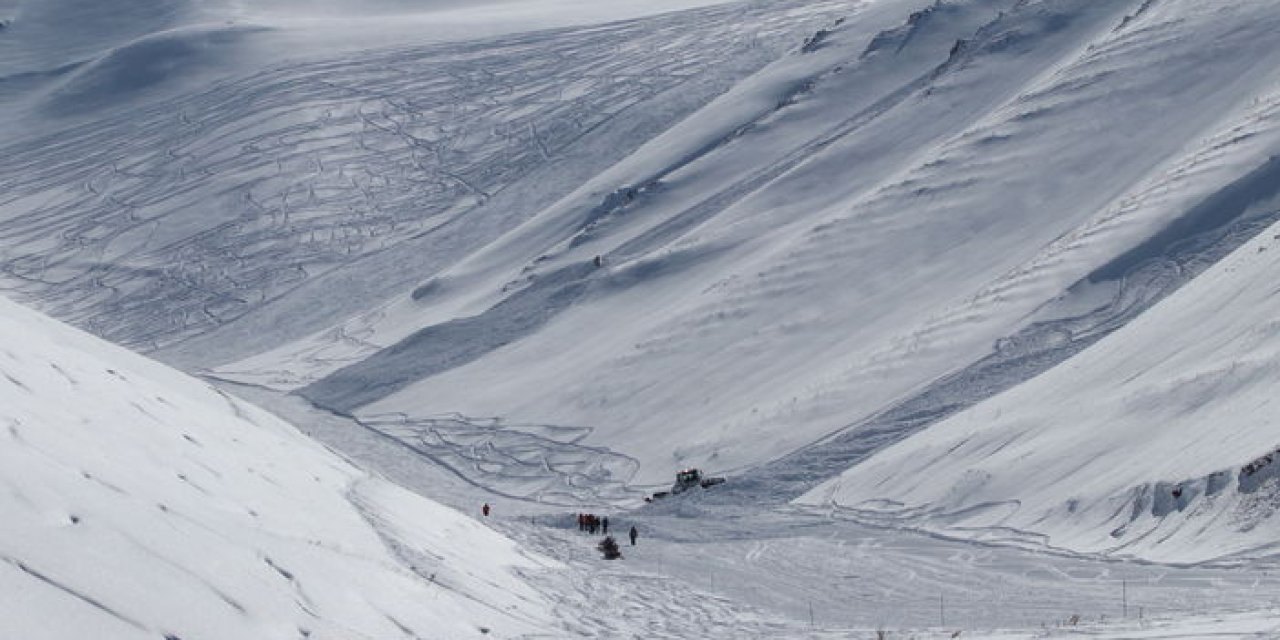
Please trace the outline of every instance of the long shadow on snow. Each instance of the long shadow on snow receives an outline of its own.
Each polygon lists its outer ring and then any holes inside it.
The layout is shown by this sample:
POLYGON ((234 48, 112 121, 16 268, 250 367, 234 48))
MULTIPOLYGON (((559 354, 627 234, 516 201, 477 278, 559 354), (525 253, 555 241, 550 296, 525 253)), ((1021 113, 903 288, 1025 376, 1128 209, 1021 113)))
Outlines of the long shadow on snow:
MULTIPOLYGON (((528 285, 478 315, 427 327, 359 362, 349 365, 297 392, 321 408, 347 415, 361 407, 386 397, 416 382, 470 363, 491 352, 532 334, 589 294, 608 294, 681 273, 728 249, 731 245, 717 245, 670 252, 616 269, 601 269, 590 263, 575 263, 536 277, 528 285)), ((431 295, 431 284, 414 291, 416 300, 431 295)))
POLYGON ((1056 319, 1031 324, 1014 335, 997 342, 991 354, 943 378, 871 418, 849 426, 813 444, 733 478, 731 482, 701 497, 705 504, 739 504, 745 499, 774 504, 787 502, 861 462, 870 455, 960 411, 1053 368, 1124 325, 1260 233, 1280 220, 1280 209, 1274 201, 1280 194, 1280 157, 1273 157, 1261 166, 1208 197, 1160 231, 1074 284, 1064 295, 1044 305, 1040 316, 1056 319), (1080 297, 1100 287, 1114 289, 1109 300, 1084 313, 1065 314, 1080 297))
POLYGON ((596 268, 589 263, 570 265, 540 277, 533 284, 478 315, 427 327, 361 361, 347 366, 297 392, 305 398, 326 409, 348 415, 357 408, 388 396, 415 382, 466 364, 534 332, 581 297, 588 285, 588 275, 596 268))

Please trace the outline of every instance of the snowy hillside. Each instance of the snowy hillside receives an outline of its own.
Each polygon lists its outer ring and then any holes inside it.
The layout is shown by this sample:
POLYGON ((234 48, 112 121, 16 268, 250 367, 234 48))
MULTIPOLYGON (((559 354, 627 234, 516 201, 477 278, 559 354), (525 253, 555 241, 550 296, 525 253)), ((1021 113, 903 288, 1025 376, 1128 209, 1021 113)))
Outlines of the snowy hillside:
POLYGON ((946 2, 906 18, 907 4, 877 3, 829 25, 809 41, 509 233, 390 304, 295 344, 218 369, 220 377, 300 391, 314 401, 412 437, 415 421, 425 432, 442 413, 593 430, 585 442, 637 460, 639 481, 661 481, 678 465, 740 470, 869 420, 954 373, 993 356, 993 345, 1023 350, 1002 359, 1003 377, 960 390, 929 411, 946 413, 1039 371, 1025 360, 1055 358, 1052 343, 1025 339, 1044 314, 1067 313, 1056 300, 1094 273, 1113 274, 1090 294, 1116 301, 1089 320, 1096 334, 1121 325, 1144 307, 1124 300, 1156 298, 1185 279, 1134 287, 1122 268, 1098 271, 1184 216, 1196 203, 1258 167, 1276 147, 1264 102, 1276 86, 1275 12, 1263 3, 1105 3, 1057 0, 1036 2, 946 2))
POLYGON ((589 637, 702 638, 1276 636, 1280 438, 1272 407, 1280 369, 1280 3, 1248 0, 0 0, 0 293, 0 379, 0 638, 343 638, 589 637), (623 558, 601 559, 598 533, 573 528, 578 511, 609 516, 623 558), (644 502, 687 466, 727 481, 644 502))
POLYGON ((29 90, 9 106, 29 104, 31 112, 8 129, 0 159, 0 254, 7 283, 47 310, 119 343, 145 350, 164 349, 171 360, 205 364, 253 354, 368 309, 482 247, 680 118, 772 58, 798 25, 815 20, 825 5, 796 12, 737 5, 588 29, 536 32, 499 39, 362 50, 327 59, 300 44, 301 61, 284 63, 255 46, 265 32, 242 27, 165 32, 97 59, 51 87, 29 90), (178 79, 205 83, 202 90, 172 98, 138 87, 179 61, 178 79), (192 65, 216 65, 224 56, 241 70, 237 78, 216 82, 183 69, 192 65))
POLYGON ((0 299, 0 422, 4 427, 0 449, 0 592, 0 638, 294 638, 483 637, 489 632, 505 637, 548 628, 548 603, 514 573, 556 564, 519 551, 514 543, 473 520, 360 471, 273 416, 162 366, 0 299))
MULTIPOLYGON (((847 507, 863 518, 922 527, 958 536, 1184 562, 1241 554, 1275 554, 1280 434, 1273 423, 1280 376, 1280 224, 1269 229, 1160 304, 1060 367, 890 448, 805 497, 805 501, 847 507)), ((1252 214, 1280 212, 1280 176, 1273 158, 1253 184, 1240 186, 1252 214)))
POLYGON ((0 115, 11 115, 0 145, 0 285, 45 312, 186 370, 343 424, 323 437, 344 451, 376 438, 479 489, 541 505, 629 505, 688 465, 731 476, 719 505, 839 504, 855 517, 1030 544, 1192 561, 1259 549, 1275 526, 1263 506, 1270 491, 1245 480, 1230 494, 1217 482, 1279 447, 1247 395, 1216 393, 1199 408, 1139 417, 1134 407, 1224 367, 1265 357, 1255 348, 1215 346, 1208 336, 1264 336, 1266 301, 1240 268, 1228 278, 1218 260, 1258 259, 1274 222, 1280 130, 1280 10, 1265 0, 931 0, 607 3, 547 0, 514 3, 129 0, 140 21, 106 20, 91 36, 56 26, 84 3, 21 4, 0 37, 0 115), (77 46, 41 48, 57 32, 77 46), (1138 442, 1158 450, 1150 457, 1123 444, 1138 442), (1182 485, 1175 511, 1162 497, 1182 485), (1061 478, 1031 473, 1060 464, 1061 478))

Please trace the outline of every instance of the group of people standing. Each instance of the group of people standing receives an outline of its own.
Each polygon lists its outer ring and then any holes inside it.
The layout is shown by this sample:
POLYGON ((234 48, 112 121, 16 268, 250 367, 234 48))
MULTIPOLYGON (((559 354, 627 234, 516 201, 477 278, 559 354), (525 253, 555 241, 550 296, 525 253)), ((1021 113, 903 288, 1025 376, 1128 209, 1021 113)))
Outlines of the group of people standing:
MULTIPOLYGON (((579 513, 577 517, 578 521, 579 530, 593 535, 597 533, 607 536, 609 535, 609 521, 608 517, 599 517, 593 514, 579 513)), ((628 532, 631 546, 635 546, 638 535, 638 529, 633 525, 628 532)))
POLYGON ((579 530, 587 532, 594 535, 599 531, 604 535, 608 535, 609 525, 608 517, 601 518, 593 514, 587 514, 579 513, 578 520, 579 530))
MULTIPOLYGON (((580 513, 577 515, 579 530, 594 535, 598 532, 607 537, 609 534, 609 521, 608 517, 599 517, 593 514, 580 513)), ((628 534, 631 546, 635 546, 638 535, 637 529, 634 525, 630 527, 628 534)), ((491 512, 491 505, 487 502, 482 505, 481 510, 483 516, 488 517, 491 512)))

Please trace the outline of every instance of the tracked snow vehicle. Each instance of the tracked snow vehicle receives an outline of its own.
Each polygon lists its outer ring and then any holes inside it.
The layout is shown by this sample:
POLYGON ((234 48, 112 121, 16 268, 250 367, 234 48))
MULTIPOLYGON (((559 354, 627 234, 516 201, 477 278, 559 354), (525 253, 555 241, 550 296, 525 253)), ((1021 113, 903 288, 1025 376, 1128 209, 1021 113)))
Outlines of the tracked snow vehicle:
POLYGON ((659 491, 646 498, 646 502, 650 502, 656 499, 660 499, 672 495, 676 495, 696 487, 707 488, 724 483, 726 479, 722 477, 707 477, 698 468, 690 468, 677 472, 675 482, 669 491, 659 491))
POLYGON ((706 477, 698 468, 690 468, 678 472, 676 475, 676 480, 670 491, 671 494, 678 494, 696 487, 708 488, 725 482, 725 478, 721 477, 706 477))

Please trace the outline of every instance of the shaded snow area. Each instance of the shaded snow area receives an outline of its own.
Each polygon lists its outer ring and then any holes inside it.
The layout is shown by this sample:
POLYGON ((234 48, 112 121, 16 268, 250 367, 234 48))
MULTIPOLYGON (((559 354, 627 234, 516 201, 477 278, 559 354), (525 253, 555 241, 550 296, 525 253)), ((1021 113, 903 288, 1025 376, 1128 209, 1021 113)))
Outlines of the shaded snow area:
POLYGON ((0 300, 0 423, 4 423, 0 451, 0 636, 7 638, 311 638, 470 637, 523 635, 550 627, 549 602, 518 576, 522 572, 556 568, 555 561, 520 551, 513 542, 468 518, 357 469, 271 415, 186 376, 0 300))

